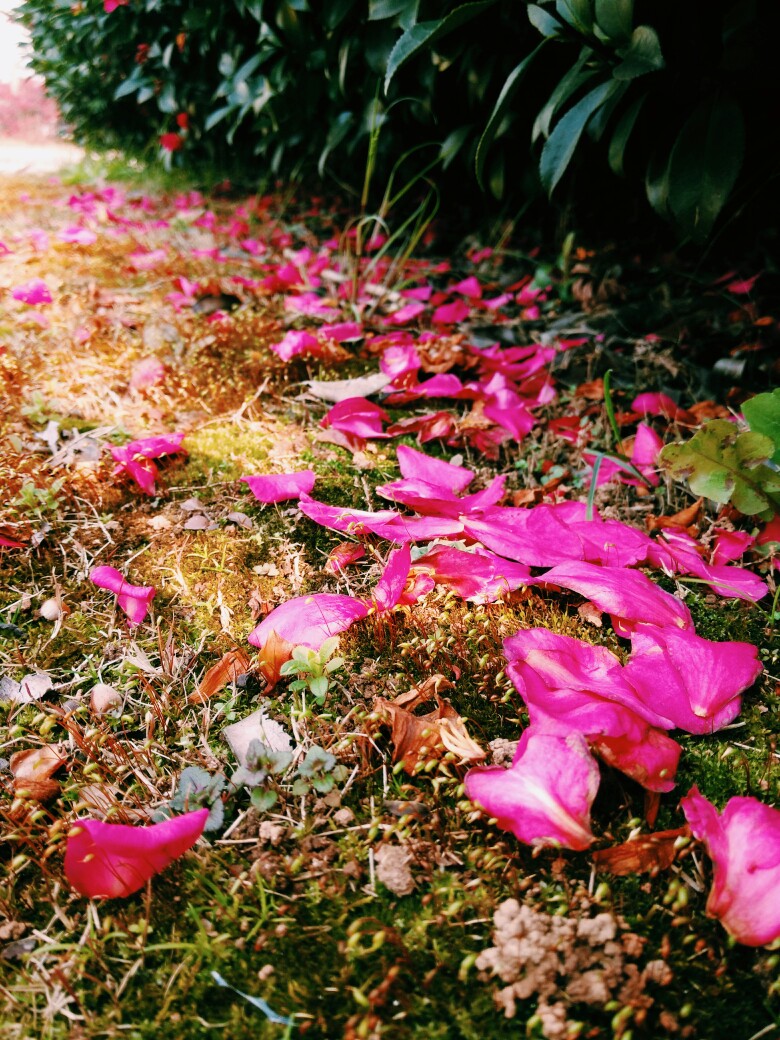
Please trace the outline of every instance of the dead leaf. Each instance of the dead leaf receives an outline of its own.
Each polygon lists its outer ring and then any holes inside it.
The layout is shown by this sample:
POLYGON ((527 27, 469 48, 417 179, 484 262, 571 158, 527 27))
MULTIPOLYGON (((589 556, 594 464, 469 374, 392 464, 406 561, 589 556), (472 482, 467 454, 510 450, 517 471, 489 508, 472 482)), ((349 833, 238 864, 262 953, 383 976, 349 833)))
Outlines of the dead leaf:
POLYGON ((623 875, 668 869, 674 861, 677 849, 675 844, 679 838, 691 835, 688 825, 675 829, 649 834, 616 846, 595 852, 593 857, 596 868, 608 871, 616 875, 623 875))
POLYGON ((588 623, 593 625, 598 628, 603 627, 603 621, 602 612, 592 603, 588 601, 582 604, 578 608, 578 613, 582 619, 588 623))
POLYGON ((206 516, 200 513, 196 513, 189 518, 183 526, 184 530, 197 531, 217 529, 218 525, 206 516))
POLYGON ((250 743, 254 740, 258 740, 275 751, 293 752, 293 741, 281 725, 269 718, 263 709, 259 709, 246 718, 223 729, 221 735, 228 744, 240 765, 246 768, 247 762, 247 753, 250 743))
POLYGON ((53 774, 66 764, 67 759, 62 748, 58 745, 44 745, 40 747, 17 752, 10 757, 9 767, 14 779, 13 785, 15 797, 43 803, 55 798, 60 792, 60 783, 52 778, 53 774))
POLYGON ((268 683, 268 690, 274 687, 280 676, 281 665, 291 658, 294 645, 280 636, 273 629, 264 643, 259 659, 259 670, 268 683))
POLYGON ((49 778, 66 763, 67 758, 61 745, 42 745, 41 747, 29 749, 17 752, 12 755, 9 762, 9 768, 14 777, 15 781, 26 780, 44 780, 49 778))
POLYGON ((110 816, 112 822, 130 823, 143 820, 148 820, 152 814, 152 810, 144 807, 133 807, 127 804, 126 798, 118 787, 106 782, 85 785, 79 789, 79 800, 75 808, 77 812, 85 809, 100 819, 104 819, 110 816))
POLYGON ((235 682, 239 676, 246 673, 250 667, 250 661, 248 656, 241 648, 228 651, 222 658, 205 673, 196 691, 190 694, 188 698, 188 703, 193 704, 203 703, 230 683, 235 682))
POLYGON ((671 528, 686 529, 698 523, 701 517, 704 499, 700 498, 688 507, 672 515, 655 517, 651 515, 646 518, 646 525, 649 531, 658 529, 671 528))
POLYGON ((393 762, 402 762, 404 771, 412 776, 418 764, 442 757, 449 750, 463 762, 474 762, 485 758, 485 753, 470 737, 461 718, 449 702, 439 697, 438 688, 452 687, 452 683, 440 674, 430 677, 417 688, 413 688, 392 702, 378 696, 374 701, 374 710, 387 717, 392 729, 393 762), (413 714, 413 709, 432 699, 436 699, 436 710, 421 716, 413 714))
POLYGON ((54 687, 50 676, 47 672, 37 672, 26 675, 19 683, 8 677, 0 677, 0 701, 9 701, 13 703, 31 703, 40 699, 54 687))
POLYGON ((313 395, 324 401, 335 403, 354 397, 368 397, 379 392, 392 381, 393 377, 381 372, 377 372, 366 376, 349 379, 329 381, 317 380, 309 380, 305 383, 313 395))
POLYGON ((581 384, 574 390, 574 395, 588 400, 599 401, 604 399, 604 382, 603 378, 598 378, 581 384))
POLYGON ((720 418, 727 419, 731 418, 731 414, 726 407, 711 400, 704 400, 691 405, 687 411, 691 413, 700 424, 706 420, 720 418))

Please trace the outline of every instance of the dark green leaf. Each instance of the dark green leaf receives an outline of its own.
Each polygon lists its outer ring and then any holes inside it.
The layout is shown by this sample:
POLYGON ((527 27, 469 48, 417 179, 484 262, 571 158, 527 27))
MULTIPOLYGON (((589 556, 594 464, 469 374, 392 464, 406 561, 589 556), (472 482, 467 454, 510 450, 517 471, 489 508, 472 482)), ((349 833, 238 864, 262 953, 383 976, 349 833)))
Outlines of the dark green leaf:
POLYGON ((479 140, 475 160, 475 167, 478 183, 484 188, 483 180, 485 161, 488 151, 495 138, 516 91, 527 69, 544 44, 544 39, 535 49, 520 62, 510 74, 503 86, 487 124, 479 140))
POLYGON ((495 4, 498 0, 473 0, 454 9, 445 18, 420 23, 407 30, 397 41, 388 58, 384 87, 386 92, 399 67, 427 46, 470 21, 495 4))
POLYGON ((584 62, 592 55, 590 48, 586 47, 581 52, 579 58, 560 80, 545 104, 539 112, 536 117, 532 131, 532 142, 537 141, 540 136, 547 138, 549 134, 551 121, 558 109, 582 86, 597 73, 592 67, 583 71, 584 62))
POLYGON ((701 241, 708 236, 734 185, 742 165, 744 150, 744 121, 741 109, 732 99, 713 99, 702 103, 683 126, 671 152, 669 163, 669 207, 681 230, 695 240, 701 241))
POLYGON ((593 89, 562 117, 556 125, 542 151, 539 169, 541 183, 550 196, 570 162, 578 143, 592 115, 611 95, 617 88, 615 81, 608 81, 593 89))
POLYGON ((645 182, 645 187, 647 198, 655 212, 664 218, 669 216, 669 156, 656 151, 651 158, 646 171, 645 182))
POLYGON ((529 4, 527 8, 527 12, 530 23, 546 38, 560 36, 562 29, 561 22, 546 10, 542 7, 536 4, 529 4))
POLYGON ((642 108, 647 98, 647 94, 643 94, 632 102, 620 119, 611 139, 608 152, 608 162, 615 175, 622 176, 624 171, 624 157, 628 142, 642 108))
POLYGON ((648 73, 662 69, 665 65, 658 36, 655 30, 651 26, 641 25, 633 31, 629 46, 617 52, 624 59, 613 70, 613 77, 618 80, 631 80, 648 73))
POLYGON ((593 28, 593 17, 592 0, 557 0, 556 9, 563 19, 579 33, 587 33, 593 28))
POLYGON ((633 22, 633 0, 595 0, 595 20, 596 24, 606 37, 615 41, 621 41, 631 35, 633 22))

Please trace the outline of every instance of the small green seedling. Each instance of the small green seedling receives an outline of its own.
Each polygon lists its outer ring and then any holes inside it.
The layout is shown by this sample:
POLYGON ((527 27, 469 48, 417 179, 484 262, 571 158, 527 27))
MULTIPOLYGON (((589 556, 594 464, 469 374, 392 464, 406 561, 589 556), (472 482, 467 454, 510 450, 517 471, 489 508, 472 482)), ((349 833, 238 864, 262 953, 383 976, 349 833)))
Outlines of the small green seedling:
POLYGON ((294 675, 298 677, 290 684, 290 689, 295 692, 309 689, 318 705, 324 704, 329 688, 329 676, 344 664, 343 657, 332 657, 339 643, 338 637, 331 637, 324 642, 318 651, 304 646, 298 646, 293 649, 291 660, 286 661, 281 667, 280 672, 283 676, 294 675))
POLYGON ((290 767, 293 757, 290 751, 282 750, 275 750, 258 739, 252 739, 246 753, 246 764, 237 770, 231 779, 231 789, 235 791, 241 787, 251 788, 250 800, 254 808, 261 812, 271 809, 278 800, 278 794, 272 777, 281 776, 290 767))

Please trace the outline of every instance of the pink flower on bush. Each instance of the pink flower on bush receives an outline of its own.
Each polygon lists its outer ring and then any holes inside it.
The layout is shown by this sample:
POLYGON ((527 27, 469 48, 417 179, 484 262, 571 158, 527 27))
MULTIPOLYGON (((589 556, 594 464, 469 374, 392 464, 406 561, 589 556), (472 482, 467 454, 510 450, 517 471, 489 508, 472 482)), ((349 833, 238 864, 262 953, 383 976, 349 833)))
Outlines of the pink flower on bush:
POLYGON ((680 803, 694 836, 704 842, 714 865, 713 884, 707 903, 708 914, 719 919, 728 932, 740 943, 756 946, 772 943, 780 937, 780 811, 749 797, 732 797, 721 814, 694 786, 680 803))
POLYGON ((91 581, 97 586, 113 592, 117 597, 118 604, 128 617, 128 622, 132 627, 142 622, 147 615, 151 601, 154 597, 156 590, 151 586, 135 586, 129 583, 117 569, 109 566, 100 566, 92 569, 89 576, 91 581))
POLYGON ((111 13, 119 7, 128 5, 130 0, 104 0, 104 9, 106 13, 111 13))
POLYGON ((80 894, 90 898, 124 898, 141 889, 150 878, 164 869, 191 848, 202 834, 209 812, 207 807, 194 812, 143 827, 107 823, 90 819, 77 821, 69 833, 64 862, 65 874, 69 882, 80 894))
POLYGON ((599 770, 582 737, 575 733, 565 736, 537 730, 532 726, 523 733, 511 768, 479 767, 469 770, 465 782, 467 796, 496 819, 499 827, 512 832, 521 842, 536 846, 552 845, 578 850, 586 849, 594 839, 590 827, 590 810, 599 785, 599 770))

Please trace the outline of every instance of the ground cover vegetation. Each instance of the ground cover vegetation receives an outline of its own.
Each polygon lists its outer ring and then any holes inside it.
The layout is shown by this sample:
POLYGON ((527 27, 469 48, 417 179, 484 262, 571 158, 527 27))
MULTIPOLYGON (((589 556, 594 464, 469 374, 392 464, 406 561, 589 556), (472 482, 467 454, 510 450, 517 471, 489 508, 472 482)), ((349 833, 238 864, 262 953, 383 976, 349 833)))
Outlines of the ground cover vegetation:
POLYGON ((498 198, 515 214, 552 194, 566 205, 579 205, 597 222, 645 220, 655 211, 684 239, 706 240, 724 211, 761 230, 774 206, 778 158, 765 117, 777 92, 772 65, 780 15, 775 4, 753 0, 676 4, 626 0, 549 0, 519 4, 510 0, 345 0, 234 0, 217 4, 151 0, 27 0, 20 8, 34 46, 32 64, 80 141, 196 170, 211 169, 254 186, 258 177, 322 175, 359 193, 367 150, 378 169, 404 168, 403 181, 435 177, 435 192, 475 210, 498 198))
POLYGON ((568 239, 558 255, 500 234, 442 256, 430 221, 395 232, 314 197, 215 194, 57 181, 3 183, 2 206, 0 629, 4 868, 0 889, 4 1033, 14 1037, 146 1036, 477 1037, 768 1037, 778 1030, 778 727, 778 409, 775 319, 755 270, 690 271, 568 239))

